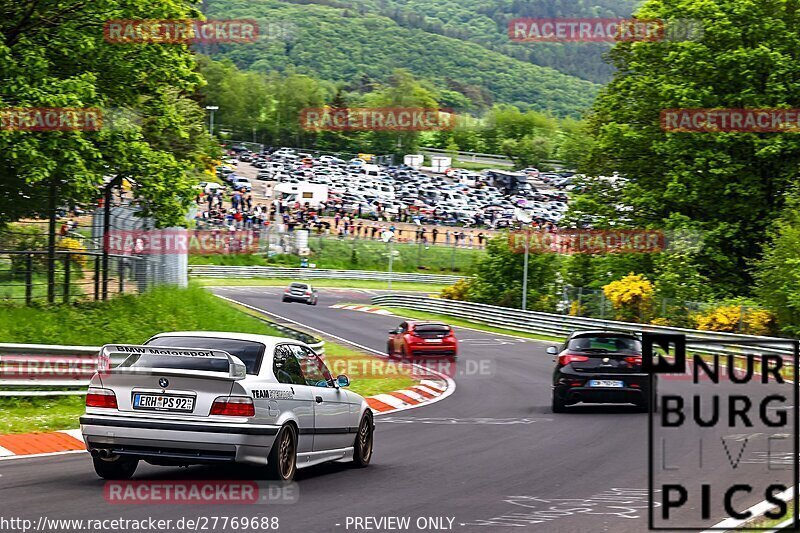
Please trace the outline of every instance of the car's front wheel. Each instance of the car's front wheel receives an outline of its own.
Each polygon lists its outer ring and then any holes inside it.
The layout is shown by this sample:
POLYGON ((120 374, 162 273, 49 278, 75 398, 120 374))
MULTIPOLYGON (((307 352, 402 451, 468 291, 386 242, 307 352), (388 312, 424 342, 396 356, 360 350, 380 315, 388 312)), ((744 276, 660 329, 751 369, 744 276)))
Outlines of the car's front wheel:
POLYGON ((270 479, 285 481, 291 481, 296 473, 297 447, 297 435, 296 430, 293 425, 289 424, 282 427, 277 436, 268 457, 267 474, 270 479))
POLYGON ((552 400, 552 405, 551 405, 553 413, 562 413, 566 411, 566 405, 564 401, 553 391, 552 400))
POLYGON ((121 456, 117 456, 114 458, 105 459, 99 457, 93 458, 93 464, 95 471, 99 477, 109 480, 126 480, 131 478, 136 471, 139 461, 138 459, 121 456))
POLYGON ((371 413, 367 412, 363 416, 359 426, 354 445, 353 466, 362 468, 369 465, 373 453, 374 431, 374 425, 371 413))

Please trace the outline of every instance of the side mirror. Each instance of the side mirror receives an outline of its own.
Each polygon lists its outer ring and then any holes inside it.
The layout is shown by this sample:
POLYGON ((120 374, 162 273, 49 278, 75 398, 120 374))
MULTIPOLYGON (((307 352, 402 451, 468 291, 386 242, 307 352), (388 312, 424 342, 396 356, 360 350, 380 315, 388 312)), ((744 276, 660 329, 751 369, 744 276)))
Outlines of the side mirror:
POLYGON ((546 353, 550 355, 557 355, 558 353, 558 348, 555 346, 551 346, 546 349, 546 353))
POLYGON ((340 388, 345 388, 349 386, 350 382, 349 378, 345 375, 338 375, 336 379, 337 383, 340 388))
POLYGON ((400 329, 398 328, 392 330, 391 331, 390 329, 389 334, 396 334, 400 333, 400 329))

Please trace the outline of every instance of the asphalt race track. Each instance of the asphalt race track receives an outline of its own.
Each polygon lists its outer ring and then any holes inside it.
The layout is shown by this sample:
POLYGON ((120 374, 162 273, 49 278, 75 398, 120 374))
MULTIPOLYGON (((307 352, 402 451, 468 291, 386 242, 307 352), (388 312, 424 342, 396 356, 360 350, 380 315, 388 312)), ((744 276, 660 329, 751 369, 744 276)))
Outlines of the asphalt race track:
MULTIPOLYGON (((311 468, 298 472, 299 502, 285 505, 111 505, 103 499, 104 482, 95 476, 87 453, 0 462, 0 500, 5 516, 63 518, 171 518, 209 516, 278 516, 281 532, 354 532, 353 517, 411 517, 411 531, 420 517, 444 517, 443 526, 465 531, 623 532, 647 531, 647 415, 626 406, 580 406, 568 413, 555 415, 550 412, 552 357, 544 353, 548 343, 459 329, 460 351, 453 395, 435 404, 378 417, 373 461, 369 469, 355 470, 339 464, 311 468)), ((399 318, 328 307, 337 302, 369 302, 370 291, 351 289, 321 290, 318 307, 280 303, 280 288, 217 288, 213 292, 384 353, 388 330, 399 324, 399 318)), ((217 467, 167 468, 141 464, 134 479, 246 479, 253 472, 227 472, 217 467)), ((742 469, 730 468, 718 442, 709 444, 706 461, 719 462, 714 486, 745 482, 742 469)), ((690 432, 682 443, 672 445, 669 461, 693 453, 699 442, 690 432)), ((763 492, 737 496, 735 505, 742 510, 764 499, 763 492)), ((713 524, 726 516, 718 498, 711 505, 713 524)), ((759 429, 722 429, 719 436, 759 433, 759 429)), ((741 453, 742 464, 757 456, 752 445, 741 453)), ((700 504, 693 497, 684 512, 696 511, 700 504)), ((786 472, 780 474, 788 485, 791 479, 786 472)), ((738 455, 739 445, 729 451, 738 455)))

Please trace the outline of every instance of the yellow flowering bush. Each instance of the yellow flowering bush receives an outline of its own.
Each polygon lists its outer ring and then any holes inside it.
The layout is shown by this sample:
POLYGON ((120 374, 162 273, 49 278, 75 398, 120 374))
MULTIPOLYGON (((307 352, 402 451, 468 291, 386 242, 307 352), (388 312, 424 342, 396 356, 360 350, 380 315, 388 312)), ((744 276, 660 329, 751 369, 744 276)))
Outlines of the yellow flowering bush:
POLYGON ((637 320, 650 309, 655 288, 653 284, 642 275, 632 273, 603 287, 603 292, 617 312, 617 318, 623 320, 637 320))
POLYGON ((662 326, 670 326, 670 323, 668 319, 663 317, 656 317, 658 318, 653 318, 650 322, 651 325, 662 326))
POLYGON ((582 306, 578 300, 571 302, 569 313, 570 316, 583 316, 586 311, 585 306, 582 306))
POLYGON ((738 332, 756 335, 766 335, 771 332, 774 321, 774 315, 767 310, 746 308, 740 305, 722 305, 706 312, 697 314, 694 318, 697 329, 701 330, 725 332, 738 332))
POLYGON ((745 329, 746 333, 756 335, 770 335, 774 332, 776 319, 775 315, 771 312, 763 309, 751 309, 745 314, 744 321, 745 329))
POLYGON ((56 247, 60 250, 71 252, 77 254, 71 256, 71 260, 73 261, 82 267, 86 266, 88 259, 86 255, 76 255, 81 253, 85 253, 86 249, 80 241, 73 238, 67 237, 59 240, 56 247))
POLYGON ((444 299, 463 301, 467 301, 467 295, 470 288, 470 283, 465 279, 461 279, 454 284, 443 288, 440 293, 440 297, 444 299))

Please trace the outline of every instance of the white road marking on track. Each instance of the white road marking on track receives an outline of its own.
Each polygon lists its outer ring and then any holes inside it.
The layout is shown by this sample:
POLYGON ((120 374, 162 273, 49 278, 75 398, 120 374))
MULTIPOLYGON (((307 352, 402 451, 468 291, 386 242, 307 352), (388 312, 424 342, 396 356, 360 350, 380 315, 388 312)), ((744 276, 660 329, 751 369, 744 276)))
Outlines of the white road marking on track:
POLYGON ((0 446, 0 457, 14 456, 15 454, 12 452, 0 446))
POLYGON ((553 421, 553 418, 540 418, 536 419, 524 418, 463 418, 441 417, 432 417, 428 418, 424 417, 397 417, 387 416, 380 419, 378 422, 383 423, 391 423, 406 424, 415 423, 430 424, 453 425, 529 425, 537 422, 546 421, 553 421))
MULTIPOLYGON (((351 345, 374 354, 383 359, 387 359, 386 354, 382 352, 344 338, 313 327, 266 310, 234 300, 225 296, 217 295, 215 296, 228 301, 285 321, 296 324, 307 329, 351 345)), ((447 382, 447 387, 440 395, 424 403, 416 405, 409 405, 396 409, 390 413, 392 413, 429 405, 440 401, 450 396, 456 390, 456 382, 451 378, 443 374, 420 366, 415 364, 410 365, 435 375, 447 382)), ((423 379, 422 383, 430 386, 431 381, 423 379)), ((381 413, 375 413, 375 416, 381 416, 381 413)))

